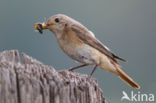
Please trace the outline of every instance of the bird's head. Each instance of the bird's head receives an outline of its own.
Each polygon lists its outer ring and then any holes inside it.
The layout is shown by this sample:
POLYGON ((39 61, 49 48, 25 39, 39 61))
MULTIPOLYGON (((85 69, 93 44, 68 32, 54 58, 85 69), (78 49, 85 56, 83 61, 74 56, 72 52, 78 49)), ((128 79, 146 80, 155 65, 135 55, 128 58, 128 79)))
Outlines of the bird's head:
POLYGON ((71 24, 73 20, 67 16, 62 14, 59 14, 52 16, 47 20, 44 21, 46 22, 35 24, 35 28, 41 33, 42 33, 44 29, 48 29, 54 33, 55 35, 60 34, 62 33, 65 28, 66 27, 70 24, 71 24))

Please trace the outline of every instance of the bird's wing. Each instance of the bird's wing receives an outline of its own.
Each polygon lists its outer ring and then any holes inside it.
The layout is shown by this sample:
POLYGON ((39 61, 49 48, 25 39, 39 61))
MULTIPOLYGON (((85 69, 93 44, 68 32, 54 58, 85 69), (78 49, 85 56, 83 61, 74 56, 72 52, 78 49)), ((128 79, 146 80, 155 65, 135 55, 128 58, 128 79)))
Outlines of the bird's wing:
POLYGON ((123 61, 127 61, 123 59, 124 58, 119 57, 114 54, 105 46, 98 40, 93 36, 89 33, 91 32, 88 32, 88 30, 80 25, 76 25, 74 24, 72 25, 71 26, 71 30, 75 32, 76 36, 79 37, 80 41, 81 40, 85 43, 89 45, 98 50, 107 56, 111 59, 116 63, 118 63, 116 59, 122 60, 123 61))

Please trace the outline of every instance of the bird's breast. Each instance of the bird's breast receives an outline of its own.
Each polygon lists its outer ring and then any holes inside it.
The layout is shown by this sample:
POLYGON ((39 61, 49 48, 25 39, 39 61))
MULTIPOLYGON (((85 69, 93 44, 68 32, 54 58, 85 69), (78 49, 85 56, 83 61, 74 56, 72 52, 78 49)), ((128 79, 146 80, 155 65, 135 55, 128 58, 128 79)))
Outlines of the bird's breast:
POLYGON ((57 37, 57 39, 61 49, 70 57, 75 60, 82 63, 93 64, 97 64, 97 63, 99 60, 99 51, 98 51, 92 47, 84 43, 72 32, 71 32, 67 34, 63 34, 61 38, 58 39, 57 37))
POLYGON ((75 32, 69 31, 68 32, 62 33, 60 37, 59 35, 59 38, 57 38, 58 43, 60 47, 65 53, 69 54, 75 50, 75 48, 76 48, 83 45, 83 42, 73 33, 75 32))

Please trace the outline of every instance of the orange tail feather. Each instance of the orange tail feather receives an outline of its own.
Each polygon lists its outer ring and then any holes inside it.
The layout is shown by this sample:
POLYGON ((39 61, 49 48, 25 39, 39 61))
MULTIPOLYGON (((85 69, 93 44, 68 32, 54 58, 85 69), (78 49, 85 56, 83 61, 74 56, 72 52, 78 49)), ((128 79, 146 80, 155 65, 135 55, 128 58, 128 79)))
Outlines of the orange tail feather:
POLYGON ((141 87, 133 80, 124 72, 118 67, 117 66, 116 64, 112 63, 115 67, 118 73, 121 80, 122 80, 132 87, 135 88, 139 89, 141 87))

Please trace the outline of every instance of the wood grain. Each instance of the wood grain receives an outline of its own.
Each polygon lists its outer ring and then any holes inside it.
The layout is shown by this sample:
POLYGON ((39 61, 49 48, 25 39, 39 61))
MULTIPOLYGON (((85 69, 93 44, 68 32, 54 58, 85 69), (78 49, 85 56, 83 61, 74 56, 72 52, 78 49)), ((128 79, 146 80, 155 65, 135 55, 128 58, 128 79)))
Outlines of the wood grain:
POLYGON ((10 51, 5 51, 0 53, 0 103, 105 103, 105 98, 104 100, 103 94, 101 90, 98 86, 97 82, 98 81, 93 78, 89 78, 89 76, 87 75, 66 71, 68 70, 57 71, 51 66, 47 66, 43 64, 35 59, 26 55, 23 52, 21 57, 18 52, 17 50, 8 50, 10 51), (23 59, 20 62, 20 57, 23 59))

